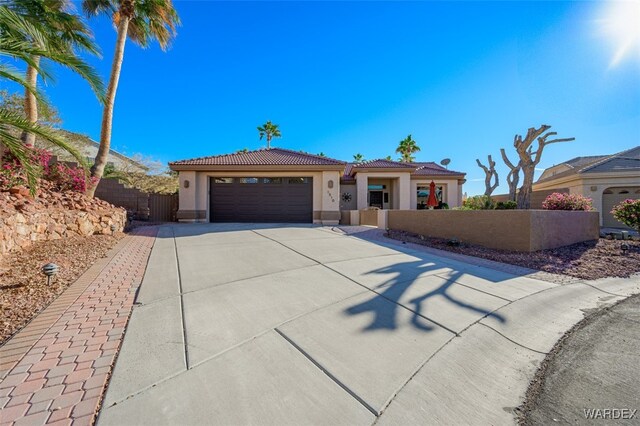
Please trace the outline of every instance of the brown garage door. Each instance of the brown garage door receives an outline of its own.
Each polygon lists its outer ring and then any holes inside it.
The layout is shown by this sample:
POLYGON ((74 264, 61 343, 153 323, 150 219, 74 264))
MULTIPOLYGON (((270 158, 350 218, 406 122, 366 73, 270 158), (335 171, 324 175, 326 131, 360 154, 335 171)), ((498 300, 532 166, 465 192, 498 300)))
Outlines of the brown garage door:
POLYGON ((313 182, 312 177, 272 177, 268 178, 245 177, 241 178, 210 178, 210 222, 219 222, 308 223, 312 222, 313 182))

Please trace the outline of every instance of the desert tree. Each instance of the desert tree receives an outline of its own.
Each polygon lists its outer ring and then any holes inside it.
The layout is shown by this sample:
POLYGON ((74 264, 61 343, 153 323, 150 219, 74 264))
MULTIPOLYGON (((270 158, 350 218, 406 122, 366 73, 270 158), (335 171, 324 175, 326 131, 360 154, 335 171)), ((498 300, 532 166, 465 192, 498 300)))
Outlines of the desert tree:
POLYGON ((517 199, 517 205, 518 209, 529 209, 534 178, 535 168, 540 162, 544 149, 547 145, 555 143, 573 141, 575 137, 550 139, 549 138, 557 135, 557 132, 549 132, 550 125, 543 124, 538 128, 529 128, 524 138, 520 135, 515 135, 513 144, 519 156, 520 164, 523 174, 523 182, 518 192, 517 199), (533 143, 537 140, 537 145, 534 151, 533 143))
MULTIPOLYGON (((145 49, 155 39, 163 51, 168 50, 171 40, 176 36, 176 27, 181 23, 171 0, 83 0, 83 9, 88 16, 94 16, 105 15, 111 19, 117 34, 109 80, 107 87, 102 117, 99 149, 96 155, 94 163, 91 169, 91 176, 98 179, 102 177, 104 168, 107 163, 111 143, 113 115, 117 90, 124 57, 125 43, 129 39, 145 49)), ((93 196, 95 192, 95 185, 88 189, 87 195, 93 196)))
POLYGON ((267 142, 267 149, 271 148, 270 147, 271 141, 274 137, 277 138, 281 138, 281 132, 279 129, 279 125, 275 124, 270 121, 268 121, 261 126, 256 127, 259 133, 260 140, 265 138, 267 142))
POLYGON ((355 164, 360 164, 364 162, 365 160, 364 156, 360 153, 356 153, 358 154, 353 155, 353 160, 355 164))
POLYGON ((509 159, 504 148, 501 148, 501 152, 502 158, 504 162, 510 170, 506 178, 509 189, 509 201, 516 201, 517 191, 518 186, 520 177, 521 166, 521 162, 518 162, 514 165, 509 159))
POLYGON ((484 171, 485 175, 485 196, 490 196, 493 192, 499 185, 499 179, 498 174, 495 168, 496 163, 492 160, 492 156, 488 154, 488 167, 481 163, 479 159, 476 159, 478 166, 484 171))

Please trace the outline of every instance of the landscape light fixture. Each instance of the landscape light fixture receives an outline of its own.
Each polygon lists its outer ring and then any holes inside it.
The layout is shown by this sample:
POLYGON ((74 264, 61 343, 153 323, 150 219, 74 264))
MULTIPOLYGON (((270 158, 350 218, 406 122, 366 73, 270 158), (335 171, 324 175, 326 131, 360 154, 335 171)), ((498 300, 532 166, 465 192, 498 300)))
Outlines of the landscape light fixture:
POLYGON ((622 243, 620 247, 621 250, 623 255, 627 255, 629 248, 630 248, 628 244, 626 243, 622 243))
POLYGON ((111 231, 114 232, 115 232, 117 228, 115 224, 112 224, 110 227, 111 231))
POLYGON ((53 263, 48 263, 42 267, 42 271, 47 277, 47 285, 50 285, 51 279, 54 276, 59 272, 59 266, 53 263))

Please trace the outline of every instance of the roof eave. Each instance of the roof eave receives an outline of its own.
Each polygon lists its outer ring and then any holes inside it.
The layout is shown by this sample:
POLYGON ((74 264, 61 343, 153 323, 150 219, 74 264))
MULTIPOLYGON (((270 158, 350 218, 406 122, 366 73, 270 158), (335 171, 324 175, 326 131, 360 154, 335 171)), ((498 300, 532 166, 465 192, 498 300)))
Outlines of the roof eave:
POLYGON ((343 171, 345 166, 344 164, 329 165, 198 165, 176 164, 169 163, 170 169, 174 171, 206 171, 210 172, 227 171, 245 171, 249 172, 270 171, 290 171, 294 170, 315 171, 343 171))
POLYGON ((396 167, 375 167, 371 168, 363 167, 353 167, 351 172, 352 176, 360 172, 370 173, 373 172, 414 172, 416 168, 410 167, 412 168, 396 167))
POLYGON ((411 179, 430 178, 447 178, 464 179, 466 175, 466 173, 456 173, 454 174, 437 174, 429 175, 425 174, 421 175, 417 174, 411 174, 411 179))

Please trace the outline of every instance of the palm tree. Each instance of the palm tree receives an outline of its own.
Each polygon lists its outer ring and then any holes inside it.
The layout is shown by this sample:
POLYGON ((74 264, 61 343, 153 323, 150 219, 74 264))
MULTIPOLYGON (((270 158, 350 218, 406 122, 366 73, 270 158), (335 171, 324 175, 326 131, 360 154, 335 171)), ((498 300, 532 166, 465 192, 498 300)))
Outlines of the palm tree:
MULTIPOLYGON (((51 40, 52 35, 41 25, 30 21, 3 5, 0 9, 0 57, 4 56, 23 61, 44 76, 49 76, 33 58, 42 57, 69 68, 82 76, 101 94, 101 82, 94 70, 72 52, 61 52, 52 47, 57 43, 51 40)), ((19 160, 24 169, 31 192, 35 193, 38 171, 30 155, 30 150, 21 140, 15 132, 26 132, 36 135, 69 152, 84 166, 86 163, 83 156, 72 147, 58 134, 47 127, 39 125, 28 120, 21 114, 6 108, 0 108, 0 147, 4 147, 19 160)), ((35 97, 37 101, 42 101, 42 96, 34 86, 29 83, 22 73, 7 63, 0 62, 0 78, 19 84, 35 97)))
POLYGON ((280 139, 281 133, 279 129, 279 124, 274 124, 270 121, 267 121, 264 125, 256 127, 259 133, 259 137, 261 141, 266 136, 267 145, 267 149, 269 149, 271 140, 275 137, 280 139))
POLYGON ((364 156, 360 153, 356 153, 358 154, 353 155, 354 163, 359 164, 364 162, 365 160, 364 156))
POLYGON ((405 162, 411 162, 415 160, 415 157, 412 156, 413 153, 420 151, 420 147, 417 145, 416 141, 412 139, 412 135, 410 133, 404 140, 400 141, 398 148, 396 149, 396 153, 401 153, 401 160, 405 162))
MULTIPOLYGON (((74 48, 78 47, 93 54, 98 54, 98 49, 93 41, 91 32, 77 15, 70 13, 73 5, 67 0, 14 0, 9 7, 28 21, 40 26, 47 34, 51 49, 63 52, 74 53, 74 48)), ((38 105, 35 95, 25 88, 25 104, 24 108, 27 119, 34 124, 38 121, 38 105)), ((28 64, 26 71, 26 80, 33 88, 37 86, 38 68, 28 64)), ((35 145, 35 134, 23 132, 21 139, 28 145, 35 145)), ((99 79, 93 87, 100 97, 103 91, 102 83, 99 79)), ((40 64, 41 56, 35 55, 31 58, 36 66, 40 64)), ((37 47, 34 40, 34 46, 37 47)))
MULTIPOLYGON (((176 27, 181 23, 171 0, 83 0, 83 8, 87 15, 94 16, 104 14, 111 18, 116 29, 117 35, 109 81, 107 88, 101 126, 100 145, 91 170, 91 176, 98 179, 102 177, 110 149, 113 115, 116 94, 123 61, 125 45, 127 37, 142 47, 147 47, 152 40, 157 40, 162 50, 166 51, 176 34, 176 27)), ((93 196, 95 191, 95 185, 87 191, 88 196, 93 196)))

